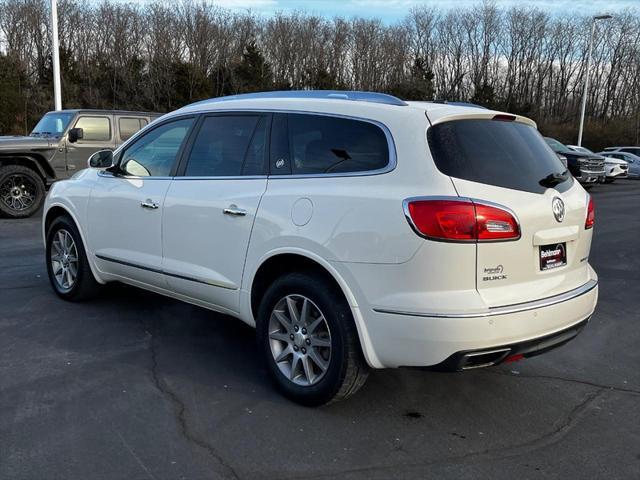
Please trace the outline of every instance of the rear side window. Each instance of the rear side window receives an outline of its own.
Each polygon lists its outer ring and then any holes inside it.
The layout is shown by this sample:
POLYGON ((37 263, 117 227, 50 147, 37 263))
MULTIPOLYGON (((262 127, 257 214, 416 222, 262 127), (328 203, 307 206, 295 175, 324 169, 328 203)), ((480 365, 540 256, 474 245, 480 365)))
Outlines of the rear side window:
MULTIPOLYGON (((542 180, 565 173, 565 167, 534 127, 517 122, 501 121, 486 119, 471 119, 445 122, 431 127, 428 131, 428 143, 437 168, 444 174, 465 180, 534 193, 543 193, 550 183, 542 180)), ((567 172, 561 181, 553 187, 561 192, 571 187, 573 179, 567 172)))
POLYGON ((75 125, 75 128, 83 128, 83 137, 81 141, 107 141, 111 139, 111 134, 110 121, 108 117, 89 117, 85 116, 79 118, 75 125))
POLYGON ((213 116, 205 118, 193 144, 184 175, 189 176, 226 176, 259 175, 264 174, 266 134, 266 117, 262 116, 235 115, 231 116, 213 116))
POLYGON ((389 162, 389 148, 385 134, 380 127, 368 122, 327 116, 300 114, 289 114, 288 119, 289 149, 292 174, 322 174, 360 172, 378 170, 387 166, 389 162))
POLYGON ((144 126, 147 124, 145 119, 129 117, 120 117, 118 120, 118 125, 120 134, 120 138, 122 141, 126 141, 144 126))

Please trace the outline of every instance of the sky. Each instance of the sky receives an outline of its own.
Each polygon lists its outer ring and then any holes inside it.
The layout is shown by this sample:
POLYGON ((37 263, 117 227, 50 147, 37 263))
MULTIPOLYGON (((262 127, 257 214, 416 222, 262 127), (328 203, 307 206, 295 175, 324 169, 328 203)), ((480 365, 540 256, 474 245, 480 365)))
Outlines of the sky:
MULTIPOLYGON (((330 17, 336 16, 347 17, 355 16, 380 18, 387 23, 392 23, 403 18, 411 7, 419 5, 426 5, 441 9, 461 8, 478 4, 480 0, 212 0, 212 3, 237 11, 244 11, 248 10, 265 15, 271 15, 278 11, 287 12, 301 10, 330 17)), ((512 6, 523 5, 535 6, 550 13, 559 15, 577 13, 586 15, 620 11, 626 8, 640 8, 640 0, 494 0, 498 6, 507 8, 512 6)))

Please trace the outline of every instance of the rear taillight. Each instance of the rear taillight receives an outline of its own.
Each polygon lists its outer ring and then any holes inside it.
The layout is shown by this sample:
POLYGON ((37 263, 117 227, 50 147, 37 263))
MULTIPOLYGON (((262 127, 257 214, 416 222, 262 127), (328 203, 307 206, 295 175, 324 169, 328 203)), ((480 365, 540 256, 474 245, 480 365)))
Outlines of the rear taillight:
POLYGON ((589 229, 593 227, 595 220, 595 212, 593 199, 590 195, 589 198, 587 210, 587 214, 585 224, 585 229, 589 229))
POLYGON ((503 207, 472 200, 454 197, 450 199, 413 198, 405 200, 405 211, 408 220, 418 235, 435 240, 466 242, 517 240, 520 236, 520 228, 515 216, 503 207))

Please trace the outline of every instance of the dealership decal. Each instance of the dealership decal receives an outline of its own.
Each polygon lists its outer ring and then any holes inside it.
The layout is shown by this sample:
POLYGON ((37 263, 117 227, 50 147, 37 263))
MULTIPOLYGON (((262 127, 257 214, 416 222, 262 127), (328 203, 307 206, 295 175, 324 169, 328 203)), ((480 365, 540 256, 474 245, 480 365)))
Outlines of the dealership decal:
POLYGON ((490 281, 503 280, 507 279, 507 275, 504 272, 504 268, 501 264, 495 267, 484 267, 484 276, 482 277, 482 281, 490 281))

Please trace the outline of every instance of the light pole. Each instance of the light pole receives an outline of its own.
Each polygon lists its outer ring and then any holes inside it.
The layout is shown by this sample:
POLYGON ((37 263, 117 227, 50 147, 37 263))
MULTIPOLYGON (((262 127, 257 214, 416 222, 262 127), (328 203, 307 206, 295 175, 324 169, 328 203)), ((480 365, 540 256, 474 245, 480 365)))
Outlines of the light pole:
POLYGON ((595 25, 598 20, 604 20, 612 18, 612 15, 608 14, 603 14, 592 17, 591 31, 590 36, 586 69, 583 95, 579 129, 577 145, 581 146, 582 139, 586 106, 589 82, 589 76, 591 61, 593 40, 595 33, 595 25))
POLYGON ((61 89, 59 54, 58 27, 57 10, 57 0, 51 0, 51 23, 52 45, 53 80, 54 82, 54 102, 56 111, 62 110, 61 89))

